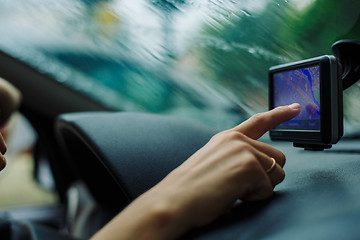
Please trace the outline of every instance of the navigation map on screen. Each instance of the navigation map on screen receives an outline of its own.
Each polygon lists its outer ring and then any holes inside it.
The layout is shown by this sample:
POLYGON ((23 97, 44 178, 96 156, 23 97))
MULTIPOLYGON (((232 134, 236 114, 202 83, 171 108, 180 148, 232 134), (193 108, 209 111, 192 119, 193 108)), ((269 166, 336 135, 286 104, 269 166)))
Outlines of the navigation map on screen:
POLYGON ((319 66, 315 66, 306 68, 283 72, 273 74, 274 107, 286 105, 294 103, 299 103, 301 106, 301 110, 300 114, 291 120, 278 126, 277 129, 312 130, 320 130, 320 81, 319 66))

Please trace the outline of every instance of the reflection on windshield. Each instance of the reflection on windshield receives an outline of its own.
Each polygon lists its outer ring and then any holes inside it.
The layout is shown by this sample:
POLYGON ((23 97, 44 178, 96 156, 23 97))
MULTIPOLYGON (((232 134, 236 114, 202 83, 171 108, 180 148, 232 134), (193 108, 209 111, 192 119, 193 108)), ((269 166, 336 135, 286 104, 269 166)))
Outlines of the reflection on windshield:
MULTIPOLYGON (((14 1, 0 1, 0 12, 1 24, 0 48, 51 75, 58 81, 81 92, 115 110, 128 111, 144 111, 169 114, 195 119, 220 128, 226 128, 234 125, 256 112, 267 110, 267 73, 269 66, 331 53, 330 45, 337 40, 347 38, 360 39, 360 28, 359 24, 360 2, 349 0, 246 0, 242 1, 220 0, 154 0, 82 1, 16 0, 14 1)), ((345 119, 348 125, 354 127, 360 118, 359 113, 348 109, 359 109, 360 105, 359 93, 360 85, 356 85, 344 93, 345 119)))

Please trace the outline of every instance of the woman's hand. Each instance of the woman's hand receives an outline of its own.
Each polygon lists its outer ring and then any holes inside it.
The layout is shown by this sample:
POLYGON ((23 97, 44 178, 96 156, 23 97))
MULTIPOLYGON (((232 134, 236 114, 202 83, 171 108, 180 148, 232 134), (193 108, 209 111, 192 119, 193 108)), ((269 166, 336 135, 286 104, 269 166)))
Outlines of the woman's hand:
POLYGON ((193 155, 158 184, 133 202, 97 235, 98 239, 173 239, 180 236, 191 228, 201 226, 214 220, 233 204, 238 199, 249 201, 266 199, 272 196, 274 187, 283 180, 285 175, 283 169, 285 162, 285 155, 278 150, 266 144, 256 140, 269 130, 299 114, 300 104, 280 107, 264 113, 257 114, 241 124, 234 128, 217 134, 202 148, 193 155))
POLYGON ((285 162, 285 157, 283 153, 269 145, 256 140, 269 130, 286 121, 296 116, 300 110, 300 106, 297 104, 290 107, 280 107, 271 111, 254 115, 253 117, 232 129, 218 133, 202 148, 165 178, 160 184, 153 189, 158 196, 168 194, 172 207, 178 209, 191 226, 200 226, 208 223, 215 219, 238 199, 249 201, 269 198, 273 193, 273 188, 283 180, 285 176, 283 169, 285 162), (265 172, 272 167, 275 159, 276 164, 269 174, 265 172))

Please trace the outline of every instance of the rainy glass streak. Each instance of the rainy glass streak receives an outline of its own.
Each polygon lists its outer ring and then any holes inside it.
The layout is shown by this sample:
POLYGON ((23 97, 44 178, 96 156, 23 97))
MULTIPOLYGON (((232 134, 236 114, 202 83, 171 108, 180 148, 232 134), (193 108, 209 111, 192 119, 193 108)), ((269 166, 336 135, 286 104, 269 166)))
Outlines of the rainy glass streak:
MULTIPOLYGON (((223 0, 120 0, 75 1, 23 0, 7 1, 3 0, 0 4, 1 31, 0 42, 0 50, 7 52, 35 67, 40 71, 52 75, 54 79, 90 97, 112 109, 124 111, 142 111, 176 115, 196 120, 221 128, 231 127, 256 112, 263 111, 267 109, 267 71, 270 66, 331 53, 330 45, 338 39, 351 38, 360 40, 360 2, 348 0, 245 0, 241 1, 223 0)), ((344 92, 345 120, 348 128, 353 128, 360 118, 359 113, 349 109, 360 109, 359 84, 344 92)))

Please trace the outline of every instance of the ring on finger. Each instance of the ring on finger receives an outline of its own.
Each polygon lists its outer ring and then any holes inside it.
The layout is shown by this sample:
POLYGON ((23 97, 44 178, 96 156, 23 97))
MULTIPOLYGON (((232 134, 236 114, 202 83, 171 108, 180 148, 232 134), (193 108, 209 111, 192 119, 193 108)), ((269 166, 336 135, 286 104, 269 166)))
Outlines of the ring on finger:
POLYGON ((272 165, 270 166, 271 167, 264 171, 268 174, 269 174, 275 169, 276 165, 276 160, 275 159, 271 157, 270 159, 272 160, 272 165))

